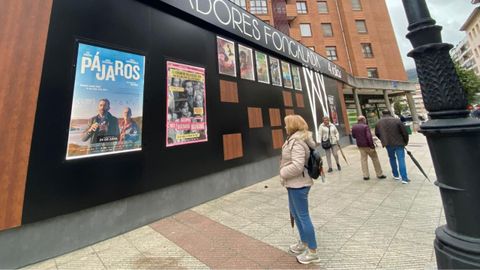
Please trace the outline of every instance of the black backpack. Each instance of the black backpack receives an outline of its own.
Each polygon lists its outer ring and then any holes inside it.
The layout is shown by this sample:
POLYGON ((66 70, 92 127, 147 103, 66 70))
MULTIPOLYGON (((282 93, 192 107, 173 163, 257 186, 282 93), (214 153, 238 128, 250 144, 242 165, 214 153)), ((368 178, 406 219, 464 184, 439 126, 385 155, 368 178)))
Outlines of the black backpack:
POLYGON ((322 170, 322 167, 323 163, 320 155, 317 150, 313 149, 314 148, 309 147, 310 151, 309 158, 305 167, 307 169, 308 173, 309 176, 314 179, 318 179, 321 174, 322 170))

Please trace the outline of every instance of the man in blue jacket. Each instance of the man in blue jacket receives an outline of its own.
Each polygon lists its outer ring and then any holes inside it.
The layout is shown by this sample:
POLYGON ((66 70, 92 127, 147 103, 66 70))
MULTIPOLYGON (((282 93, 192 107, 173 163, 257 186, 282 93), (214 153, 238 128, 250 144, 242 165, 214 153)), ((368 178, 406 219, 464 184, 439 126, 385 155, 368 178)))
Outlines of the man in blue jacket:
POLYGON ((357 118, 357 124, 354 124, 352 128, 352 135, 356 140, 357 146, 361 154, 361 163, 364 181, 370 179, 369 173, 368 162, 368 155, 371 158, 376 172, 377 178, 383 179, 387 176, 383 175, 381 167, 370 130, 370 129, 366 123, 366 118, 362 115, 357 118))

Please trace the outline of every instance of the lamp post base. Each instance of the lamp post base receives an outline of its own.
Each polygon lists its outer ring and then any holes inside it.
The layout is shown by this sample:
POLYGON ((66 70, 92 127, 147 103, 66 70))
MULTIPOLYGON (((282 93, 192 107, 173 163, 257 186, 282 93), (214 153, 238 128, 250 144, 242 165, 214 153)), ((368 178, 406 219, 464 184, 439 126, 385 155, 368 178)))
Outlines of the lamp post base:
POLYGON ((480 269, 480 239, 468 237, 452 233, 446 226, 442 226, 436 229, 436 238, 434 242, 434 246, 438 269, 480 269))

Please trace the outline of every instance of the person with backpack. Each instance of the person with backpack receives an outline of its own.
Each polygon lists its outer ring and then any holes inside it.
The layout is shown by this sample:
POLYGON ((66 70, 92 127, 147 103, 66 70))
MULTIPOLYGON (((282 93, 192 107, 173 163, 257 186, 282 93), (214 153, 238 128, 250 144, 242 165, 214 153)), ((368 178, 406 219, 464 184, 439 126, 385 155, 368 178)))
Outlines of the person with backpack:
POLYGON ((378 179, 384 179, 387 177, 383 173, 375 147, 370 129, 366 122, 366 118, 361 114, 357 119, 357 124, 354 124, 352 128, 352 137, 356 139, 356 143, 359 150, 361 154, 361 164, 363 175, 363 180, 370 180, 368 162, 368 155, 372 160, 376 174, 378 179))
POLYGON ((340 172, 341 168, 339 161, 338 155, 339 147, 339 133, 335 126, 336 125, 331 124, 328 116, 323 117, 323 123, 318 127, 320 136, 322 148, 325 150, 327 160, 328 168, 329 166, 328 172, 333 172, 332 165, 331 156, 333 153, 337 166, 337 168, 340 172))
POLYGON ((308 195, 313 182, 306 169, 307 162, 310 156, 310 148, 315 148, 315 143, 312 137, 312 133, 308 131, 308 126, 304 119, 298 115, 289 115, 284 118, 286 132, 288 136, 282 147, 282 152, 280 166, 280 174, 281 184, 287 188, 290 212, 293 217, 300 236, 300 241, 288 247, 291 253, 298 255, 296 256, 298 263, 307 264, 321 261, 316 251, 317 245, 314 228, 309 214, 308 203, 308 195))

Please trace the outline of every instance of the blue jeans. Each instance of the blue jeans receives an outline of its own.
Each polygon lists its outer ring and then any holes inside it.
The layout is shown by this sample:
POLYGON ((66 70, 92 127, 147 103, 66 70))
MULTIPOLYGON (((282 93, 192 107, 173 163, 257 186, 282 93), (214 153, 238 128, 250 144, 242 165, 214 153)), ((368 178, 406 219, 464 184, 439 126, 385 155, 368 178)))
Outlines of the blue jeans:
POLYGON ((408 180, 405 162, 405 151, 403 146, 386 146, 386 147, 388 154, 392 171, 394 177, 399 177, 399 174, 398 169, 399 169, 402 180, 408 180), (398 168, 397 165, 397 158, 398 160, 398 168))
POLYGON ((304 187, 302 188, 287 188, 288 192, 289 205, 290 211, 293 217, 294 217, 295 223, 299 232, 300 238, 303 243, 307 243, 309 249, 316 249, 317 247, 314 228, 311 219, 309 215, 308 204, 308 194, 311 187, 304 187))

